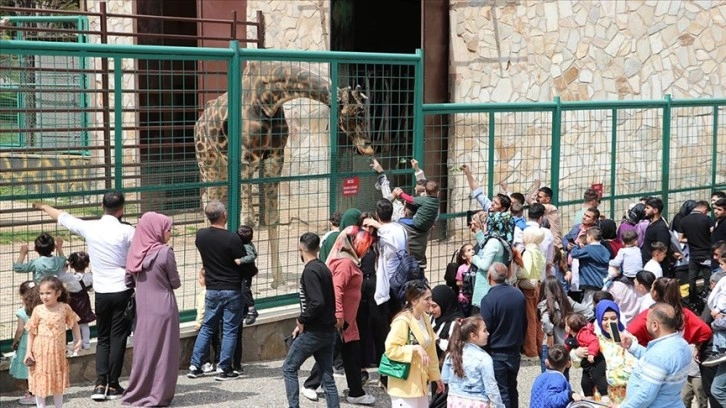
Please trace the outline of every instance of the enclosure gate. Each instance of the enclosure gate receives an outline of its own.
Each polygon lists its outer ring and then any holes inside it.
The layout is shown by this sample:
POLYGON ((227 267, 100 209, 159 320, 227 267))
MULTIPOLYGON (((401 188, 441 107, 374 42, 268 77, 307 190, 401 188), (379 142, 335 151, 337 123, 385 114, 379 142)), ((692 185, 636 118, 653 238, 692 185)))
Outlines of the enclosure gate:
MULTIPOLYGON (((38 71, 83 74, 92 86, 71 90, 86 97, 88 107, 74 109, 89 118, 87 143, 62 149, 41 146, 14 146, 0 150, 0 256, 4 265, 11 265, 20 244, 31 242, 43 230, 64 237, 66 254, 85 248, 84 242, 31 209, 31 202, 41 200, 78 216, 93 218, 100 215, 99 202, 108 185, 127 194, 126 220, 134 225, 143 211, 161 211, 173 217, 175 226, 173 244, 184 286, 176 292, 183 320, 193 319, 200 261, 193 240, 197 229, 207 226, 200 211, 202 191, 225 188, 231 230, 247 218, 254 223, 260 273, 253 287, 261 307, 295 303, 300 269, 296 240, 304 232, 326 233, 329 213, 353 207, 372 211, 380 194, 374 187, 376 178, 369 168, 370 157, 358 154, 349 126, 358 119, 343 109, 354 105, 349 92, 325 99, 325 86, 333 90, 359 85, 368 98, 363 101, 371 142, 394 185, 410 185, 412 173, 408 160, 417 157, 428 176, 441 182, 442 212, 428 251, 430 281, 439 282, 453 251, 470 238, 464 224, 465 211, 475 208, 459 165, 470 164, 489 195, 499 192, 496 185, 506 180, 510 191, 527 191, 535 178, 552 188, 566 229, 580 204, 582 192, 594 184, 603 190, 603 212, 616 220, 629 203, 644 195, 662 196, 671 212, 687 197, 708 198, 712 190, 726 186, 723 154, 726 149, 726 100, 575 102, 551 102, 516 104, 423 104, 422 55, 396 55, 242 49, 233 41, 228 49, 77 44, 0 40, 0 84, 23 69, 12 62, 21 56, 38 56, 38 71), (243 126, 242 113, 252 91, 260 90, 243 84, 264 82, 294 84, 302 99, 277 98, 266 106, 286 102, 275 125, 288 137, 280 162, 274 154, 266 154, 255 178, 241 176, 248 160, 241 156, 243 126), (195 152, 194 124, 204 111, 207 120, 228 119, 221 127, 228 140, 227 160, 219 161, 217 179, 200 179, 195 152), (269 201, 261 200, 257 186, 278 182, 277 214, 269 219, 269 201), (102 59, 108 59, 113 80, 105 90, 98 81, 102 59), (272 64, 277 68, 257 72, 241 78, 244 66, 272 64), (138 61, 159 60, 157 70, 142 73, 138 61), (227 92, 229 97, 226 111, 208 102, 227 92), (104 114, 111 119, 112 139, 104 143, 104 114), (241 194, 249 188, 253 202, 242 212, 241 194), (110 95, 110 113, 96 104, 103 94, 110 95), (218 61, 219 71, 200 70, 203 61, 218 61), (135 107, 141 101, 155 100, 140 114, 135 107), (73 59, 84 71, 55 62, 73 59), (353 120, 342 124, 349 134, 337 130, 341 117, 353 120), (212 85, 228 76, 227 87, 212 85), (269 257, 271 247, 276 246, 277 260, 269 257), (424 157, 439 157, 439 161, 425 162, 424 157), (202 74, 205 88, 196 86, 202 74)), ((17 302, 0 304, 0 339, 10 339, 17 302)), ((0 285, 4 299, 14 299, 17 286, 29 276, 7 272, 0 285)), ((4 108, 0 115, 33 109, 48 115, 65 111, 37 100, 35 106, 4 108)), ((28 85, 0 88, 0 99, 10 93, 16 97, 39 91, 28 85)), ((19 133, 19 127, 0 127, 0 136, 19 133)), ((55 130, 37 127, 30 130, 39 138, 55 130)), ((220 145, 206 144, 214 152, 220 145)))

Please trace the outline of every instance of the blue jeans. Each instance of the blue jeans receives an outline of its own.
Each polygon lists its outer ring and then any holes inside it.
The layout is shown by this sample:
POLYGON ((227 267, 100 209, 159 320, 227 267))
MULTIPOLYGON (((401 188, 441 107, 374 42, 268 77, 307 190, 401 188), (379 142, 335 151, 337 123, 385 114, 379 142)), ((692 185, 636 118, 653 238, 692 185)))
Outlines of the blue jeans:
MULTIPOLYGON (((548 355, 549 347, 545 344, 543 344, 541 350, 540 363, 541 361, 541 372, 545 374, 546 368, 545 361, 548 355)), ((569 368, 566 368, 563 373, 563 374, 568 382, 569 382, 569 368)))
POLYGON ((506 408, 515 408, 519 407, 518 401, 517 380, 521 360, 521 356, 519 352, 512 352, 508 353, 498 352, 492 352, 491 356, 493 360, 494 372, 503 403, 506 408))
POLYGON ((298 372, 300 367, 309 357, 313 356, 320 370, 322 386, 326 396, 326 403, 328 408, 339 408, 339 397, 333 375, 333 357, 336 332, 332 331, 325 332, 304 331, 295 338, 283 364, 282 368, 289 408, 299 408, 299 391, 298 372))
POLYGON ((203 361, 207 361, 210 342, 222 320, 222 340, 218 367, 225 371, 232 370, 232 361, 237 342, 238 328, 241 324, 244 306, 240 290, 207 290, 205 297, 205 312, 204 319, 195 343, 190 364, 199 369, 203 361))
POLYGON ((711 385, 711 394, 717 401, 721 402, 726 401, 726 363, 721 363, 718 367, 716 374, 713 381, 711 385))

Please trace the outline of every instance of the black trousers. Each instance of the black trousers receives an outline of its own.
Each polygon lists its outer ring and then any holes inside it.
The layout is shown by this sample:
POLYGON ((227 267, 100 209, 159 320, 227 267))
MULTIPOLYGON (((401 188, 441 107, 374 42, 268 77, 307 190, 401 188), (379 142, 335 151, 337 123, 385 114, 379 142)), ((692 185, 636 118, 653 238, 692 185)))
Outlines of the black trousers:
POLYGON ((606 363, 602 354, 598 354, 593 363, 589 363, 589 360, 584 359, 581 364, 583 371, 581 382, 582 389, 585 396, 589 397, 594 395, 593 388, 596 388, 602 397, 608 395, 608 385, 606 375, 606 363))
POLYGON ((245 304, 247 308, 255 306, 255 304, 252 291, 251 292, 252 276, 242 276, 243 283, 242 292, 242 299, 245 304))
MULTIPOLYGON (((98 330, 96 356, 96 370, 97 376, 96 385, 106 385, 117 386, 123 366, 127 342, 131 329, 131 323, 123 317, 129 299, 133 292, 132 288, 122 292, 110 293, 95 293, 95 312, 97 317, 96 324, 98 330)), ((149 339, 139 339, 145 341, 149 339)))
POLYGON ((708 288, 709 281, 711 273, 711 268, 707 265, 703 265, 696 260, 689 260, 688 269, 689 293, 689 299, 691 302, 695 302, 699 300, 699 293, 697 289, 697 279, 702 276, 704 279, 704 287, 708 288))
POLYGON ((385 340, 390 329, 390 316, 388 308, 389 301, 377 306, 374 298, 375 288, 375 275, 364 278, 364 286, 370 282, 372 287, 371 290, 364 290, 362 296, 357 315, 357 322, 360 335, 361 367, 367 367, 373 365, 378 365, 382 356, 385 351, 385 340))
MULTIPOLYGON (((349 390, 348 396, 353 397, 359 397, 366 394, 362 387, 360 351, 360 340, 345 343, 340 342, 343 359, 343 365, 349 390)), ((304 387, 315 390, 320 386, 322 373, 316 361, 309 376, 304 383, 304 387)))

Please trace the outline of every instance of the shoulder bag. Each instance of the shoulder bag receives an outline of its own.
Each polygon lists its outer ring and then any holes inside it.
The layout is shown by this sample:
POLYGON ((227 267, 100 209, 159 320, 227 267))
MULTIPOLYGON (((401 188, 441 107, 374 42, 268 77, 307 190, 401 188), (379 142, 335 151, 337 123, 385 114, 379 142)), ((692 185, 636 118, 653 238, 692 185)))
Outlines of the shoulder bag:
MULTIPOLYGON (((394 360, 390 360, 384 352, 381 358, 378 368, 379 374, 403 380, 407 379, 409 375, 411 366, 411 362, 399 362, 394 360)), ((407 340, 406 344, 410 344, 410 328, 407 336, 407 340)))

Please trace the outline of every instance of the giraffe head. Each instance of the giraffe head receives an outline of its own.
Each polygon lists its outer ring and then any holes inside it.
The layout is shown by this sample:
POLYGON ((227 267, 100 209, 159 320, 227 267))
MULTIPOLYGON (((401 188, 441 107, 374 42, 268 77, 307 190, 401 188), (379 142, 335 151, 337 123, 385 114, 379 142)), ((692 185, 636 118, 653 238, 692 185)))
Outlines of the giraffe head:
POLYGON ((368 113, 366 103, 367 96, 361 92, 361 88, 358 84, 354 90, 350 86, 338 89, 338 115, 340 129, 345 132, 356 147, 359 153, 366 156, 374 155, 374 150, 371 144, 368 113))

